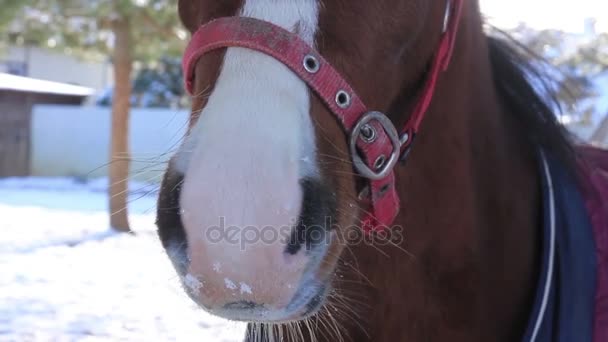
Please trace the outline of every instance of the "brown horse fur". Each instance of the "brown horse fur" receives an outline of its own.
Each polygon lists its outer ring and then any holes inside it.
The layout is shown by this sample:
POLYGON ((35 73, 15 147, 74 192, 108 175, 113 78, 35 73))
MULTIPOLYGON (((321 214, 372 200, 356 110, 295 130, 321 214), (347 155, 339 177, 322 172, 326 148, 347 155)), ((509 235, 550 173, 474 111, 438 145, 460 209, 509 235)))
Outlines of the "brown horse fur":
MULTIPOLYGON (((349 341, 511 341, 521 339, 527 323, 535 286, 539 255, 540 189, 535 150, 536 141, 526 135, 545 134, 529 128, 531 119, 516 111, 533 112, 523 106, 512 105, 508 94, 501 90, 496 67, 491 59, 493 41, 484 34, 478 1, 470 0, 465 3, 453 60, 449 70, 440 79, 434 99, 409 159, 397 168, 397 183, 402 206, 395 224, 402 227, 403 241, 395 245, 379 246, 360 244, 336 248, 327 256, 326 271, 333 274, 333 291, 320 313, 306 322, 295 322, 288 326, 249 325, 249 341, 273 334, 286 340, 349 341)), ((398 128, 407 118, 439 39, 445 1, 411 0, 348 1, 324 0, 321 12, 317 42, 318 49, 348 80, 370 108, 387 112, 398 128)), ((337 192, 337 222, 344 227, 357 223, 359 208, 348 204, 356 203, 357 187, 344 134, 332 116, 315 96, 311 95, 313 117, 316 127, 319 156, 323 179, 337 192)), ((242 1, 180 0, 180 15, 190 32, 215 17, 234 15, 242 1)), ((199 95, 212 89, 224 54, 220 51, 203 57, 197 66, 195 91, 199 95)), ((176 232, 163 230, 163 225, 177 224, 178 219, 159 209, 159 226, 162 238, 176 232)), ((195 113, 205 106, 205 96, 193 96, 195 113)), ((162 191, 176 190, 169 170, 162 191)), ((161 193, 160 204, 170 206, 161 193)), ((560 140, 558 128, 553 133, 560 140)))

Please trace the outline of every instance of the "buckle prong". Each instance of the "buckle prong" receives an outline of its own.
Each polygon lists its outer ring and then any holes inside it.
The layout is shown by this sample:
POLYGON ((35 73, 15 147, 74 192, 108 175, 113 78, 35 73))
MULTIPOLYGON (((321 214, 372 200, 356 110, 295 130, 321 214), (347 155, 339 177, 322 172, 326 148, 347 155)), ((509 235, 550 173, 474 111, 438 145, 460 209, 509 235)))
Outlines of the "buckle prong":
POLYGON ((399 135, 396 129, 388 117, 380 112, 372 111, 366 113, 362 116, 354 127, 350 136, 350 150, 355 170, 362 176, 371 180, 379 180, 388 176, 398 162, 400 154, 401 146, 399 135), (378 170, 374 170, 368 166, 359 153, 357 146, 357 141, 361 135, 362 129, 372 121, 378 122, 389 138, 392 146, 392 151, 389 157, 378 170))

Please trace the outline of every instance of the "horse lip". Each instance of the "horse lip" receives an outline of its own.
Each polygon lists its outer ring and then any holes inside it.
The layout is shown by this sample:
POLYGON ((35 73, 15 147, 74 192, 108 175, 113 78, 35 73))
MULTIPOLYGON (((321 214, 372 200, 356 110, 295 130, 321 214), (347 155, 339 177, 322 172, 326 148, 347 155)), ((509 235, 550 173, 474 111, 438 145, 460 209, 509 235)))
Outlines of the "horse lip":
POLYGON ((226 317, 227 315, 230 320, 241 321, 245 322, 260 321, 266 321, 271 312, 265 305, 252 302, 248 301, 240 301, 226 304, 220 310, 216 311, 211 311, 211 313, 226 317), (238 312, 238 315, 230 314, 235 312, 238 312))
POLYGON ((235 302, 229 303, 224 305, 224 309, 233 310, 252 310, 265 309, 264 305, 255 303, 250 301, 237 301, 239 302, 235 302))
POLYGON ((317 312, 324 302, 327 294, 329 291, 329 285, 321 283, 317 281, 313 281, 312 284, 308 284, 304 286, 296 293, 287 307, 286 311, 295 313, 291 315, 294 319, 303 319, 317 312))
POLYGON ((302 320, 316 313, 323 304, 329 288, 328 285, 315 283, 302 286, 300 291, 298 291, 290 303, 282 310, 275 311, 262 304, 246 301, 240 301, 228 303, 218 310, 209 310, 210 313, 236 321, 246 322, 267 323, 285 323, 302 320))

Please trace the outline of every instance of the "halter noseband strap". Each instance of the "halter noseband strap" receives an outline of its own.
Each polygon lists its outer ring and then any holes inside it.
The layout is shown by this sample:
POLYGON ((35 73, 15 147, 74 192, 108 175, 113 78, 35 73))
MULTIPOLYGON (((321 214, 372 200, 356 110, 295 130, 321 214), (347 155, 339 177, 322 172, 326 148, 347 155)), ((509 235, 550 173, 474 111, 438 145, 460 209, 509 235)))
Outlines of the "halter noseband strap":
POLYGON ((399 132, 383 113, 369 110, 348 83, 315 49, 311 47, 297 35, 271 23, 248 17, 225 17, 214 20, 200 27, 193 36, 185 52, 182 66, 185 77, 186 89, 192 94, 194 83, 196 62, 205 54, 216 49, 228 47, 242 47, 258 51, 273 57, 288 67, 311 88, 338 120, 349 139, 350 152, 355 170, 368 182, 367 190, 362 194, 360 199, 369 203, 369 211, 365 212, 362 219, 364 231, 381 230, 391 225, 399 211, 399 200, 395 187, 394 168, 399 159, 407 156, 415 136, 431 102, 439 75, 448 68, 453 50, 463 4, 463 0, 448 0, 442 37, 422 92, 414 110, 404 128, 399 132))

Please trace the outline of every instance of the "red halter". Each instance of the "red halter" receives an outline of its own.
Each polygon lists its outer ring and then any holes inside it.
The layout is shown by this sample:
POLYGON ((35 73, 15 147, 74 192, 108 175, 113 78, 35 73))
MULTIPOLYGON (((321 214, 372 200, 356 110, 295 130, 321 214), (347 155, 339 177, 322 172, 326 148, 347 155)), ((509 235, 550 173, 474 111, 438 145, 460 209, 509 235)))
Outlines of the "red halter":
POLYGON ((229 47, 244 47, 264 53, 285 64, 311 88, 338 120, 349 139, 350 151, 354 167, 360 176, 367 180, 368 185, 360 197, 362 201, 367 201, 370 207, 362 219, 364 231, 381 230, 391 225, 399 211, 399 200, 395 187, 394 167, 400 159, 406 158, 433 97, 439 75, 446 70, 451 59, 464 0, 448 0, 442 36, 420 98, 411 116, 403 129, 399 133, 391 121, 382 113, 369 110, 351 87, 324 58, 297 35, 271 23, 248 17, 225 17, 214 20, 200 27, 193 36, 185 52, 182 66, 185 77, 186 89, 192 94, 195 75, 195 66, 200 57, 215 49, 229 47))

